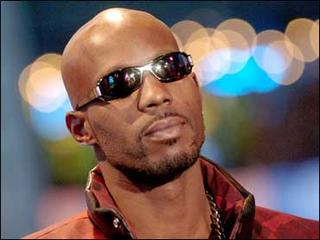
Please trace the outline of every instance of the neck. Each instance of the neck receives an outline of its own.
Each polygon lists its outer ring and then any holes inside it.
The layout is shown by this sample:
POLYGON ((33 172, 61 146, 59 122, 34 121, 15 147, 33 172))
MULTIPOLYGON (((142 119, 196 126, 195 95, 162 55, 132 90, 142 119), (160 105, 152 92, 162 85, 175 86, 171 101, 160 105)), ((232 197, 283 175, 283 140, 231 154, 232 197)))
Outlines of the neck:
POLYGON ((117 170, 104 161, 100 163, 101 168, 105 182, 108 187, 120 210, 128 222, 134 229, 136 237, 141 238, 208 238, 210 231, 210 207, 205 192, 200 165, 199 160, 191 167, 174 180, 157 187, 143 191, 117 170))

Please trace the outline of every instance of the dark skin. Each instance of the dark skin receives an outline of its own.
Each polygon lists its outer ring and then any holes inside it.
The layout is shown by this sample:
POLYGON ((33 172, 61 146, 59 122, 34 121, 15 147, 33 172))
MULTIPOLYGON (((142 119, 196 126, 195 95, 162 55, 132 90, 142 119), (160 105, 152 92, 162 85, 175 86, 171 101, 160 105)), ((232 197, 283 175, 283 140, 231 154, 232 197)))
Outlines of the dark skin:
MULTIPOLYGON (((149 71, 143 73, 143 82, 141 87, 126 98, 116 99, 108 102, 96 101, 81 110, 69 112, 66 117, 67 127, 77 142, 93 146, 107 186, 126 220, 134 227, 136 238, 208 238, 210 231, 210 208, 206 196, 200 166, 196 157, 204 139, 204 128, 202 115, 201 96, 194 72, 177 82, 161 83, 149 71), (148 136, 144 135, 151 123, 156 123, 160 121, 175 121, 175 125, 169 129, 159 131, 148 136), (193 159, 187 168, 176 172, 172 178, 159 182, 151 182, 152 177, 159 179, 167 174, 167 169, 181 166, 193 159), (138 175, 142 170, 149 173, 149 179, 143 174, 138 180, 119 167, 126 167, 138 175)), ((99 14, 78 31, 68 44, 63 55, 62 74, 73 107, 90 92, 100 77, 118 68, 144 65, 159 56, 170 52, 179 51, 177 44, 168 27, 150 15, 143 12, 124 9, 109 9, 99 14)))

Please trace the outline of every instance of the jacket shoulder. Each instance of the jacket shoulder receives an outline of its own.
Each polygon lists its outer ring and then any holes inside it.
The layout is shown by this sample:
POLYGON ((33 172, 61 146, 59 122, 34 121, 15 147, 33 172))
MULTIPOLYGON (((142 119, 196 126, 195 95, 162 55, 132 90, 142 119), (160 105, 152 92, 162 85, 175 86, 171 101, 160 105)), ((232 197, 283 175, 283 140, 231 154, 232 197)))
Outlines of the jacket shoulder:
POLYGON ((88 216, 87 211, 83 211, 74 216, 47 227, 41 230, 28 235, 23 237, 22 239, 73 239, 104 238, 103 234, 93 225, 88 216))
POLYGON ((319 239, 319 221, 312 220, 299 217, 289 214, 284 213, 261 207, 256 207, 253 234, 253 238, 273 238, 282 239, 286 238, 293 239, 319 239))

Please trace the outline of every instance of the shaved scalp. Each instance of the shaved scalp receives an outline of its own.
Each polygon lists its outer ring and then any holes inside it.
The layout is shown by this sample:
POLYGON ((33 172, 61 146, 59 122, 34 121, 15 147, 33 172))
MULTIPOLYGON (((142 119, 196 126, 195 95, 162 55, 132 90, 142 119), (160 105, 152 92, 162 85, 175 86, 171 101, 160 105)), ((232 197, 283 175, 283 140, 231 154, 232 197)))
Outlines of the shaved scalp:
POLYGON ((106 69, 112 68, 112 60, 117 51, 125 51, 124 47, 128 45, 132 50, 138 42, 133 40, 143 37, 151 41, 157 41, 157 37, 165 38, 178 49, 176 41, 170 29, 162 22, 153 16, 145 12, 135 10, 120 8, 111 8, 101 12, 80 28, 72 37, 65 48, 63 53, 61 69, 63 80, 73 108, 78 104, 81 99, 89 95, 91 89, 94 88, 97 81, 103 73, 99 70, 97 65, 98 59, 104 58, 106 69))

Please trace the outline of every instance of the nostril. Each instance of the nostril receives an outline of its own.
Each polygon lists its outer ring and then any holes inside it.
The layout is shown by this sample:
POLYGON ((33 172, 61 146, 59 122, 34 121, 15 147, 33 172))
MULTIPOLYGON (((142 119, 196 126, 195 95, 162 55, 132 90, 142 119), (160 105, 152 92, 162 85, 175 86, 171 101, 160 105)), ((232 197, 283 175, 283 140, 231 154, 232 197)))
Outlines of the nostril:
MULTIPOLYGON (((146 108, 150 108, 155 107, 159 105, 162 105, 156 102, 152 102, 146 106, 148 107, 146 108)), ((170 99, 164 99, 162 102, 162 104, 170 104, 171 100, 170 102, 170 99)))
POLYGON ((168 103, 169 104, 171 102, 170 99, 164 99, 163 103, 168 103))
POLYGON ((151 108, 157 106, 157 104, 153 103, 151 103, 146 107, 151 108))

